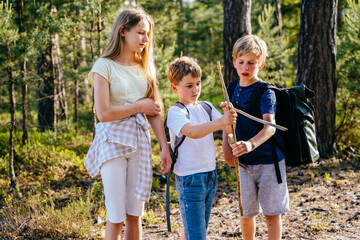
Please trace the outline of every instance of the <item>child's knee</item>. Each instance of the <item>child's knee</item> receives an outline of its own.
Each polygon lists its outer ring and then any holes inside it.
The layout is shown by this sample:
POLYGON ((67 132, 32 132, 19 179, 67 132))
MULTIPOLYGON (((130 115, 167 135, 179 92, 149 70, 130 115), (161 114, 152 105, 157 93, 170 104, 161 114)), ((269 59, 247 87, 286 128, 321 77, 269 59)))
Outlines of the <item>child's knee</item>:
POLYGON ((139 216, 135 216, 127 214, 126 217, 127 215, 126 221, 129 222, 139 222, 141 217, 139 216))

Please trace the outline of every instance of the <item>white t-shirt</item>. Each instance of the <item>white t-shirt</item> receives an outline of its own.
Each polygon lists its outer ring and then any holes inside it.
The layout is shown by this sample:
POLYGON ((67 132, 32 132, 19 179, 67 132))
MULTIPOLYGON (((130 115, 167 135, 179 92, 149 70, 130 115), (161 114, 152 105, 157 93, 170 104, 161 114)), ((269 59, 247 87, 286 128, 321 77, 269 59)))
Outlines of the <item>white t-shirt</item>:
MULTIPOLYGON (((185 176, 197 173, 212 171, 216 168, 216 153, 213 132, 204 137, 197 139, 186 137, 184 141, 178 149, 178 158, 173 171, 179 176, 185 176)), ((185 105, 189 111, 189 120, 186 116, 188 110, 173 106, 169 109, 167 123, 169 129, 172 148, 174 149, 175 136, 182 137, 181 130, 185 124, 190 123, 193 125, 209 122, 210 120, 209 116, 205 109, 199 104, 195 105, 185 105)), ((223 116, 211 103, 208 102, 212 108, 212 121, 223 116)))
POLYGON ((92 85, 94 81, 94 74, 95 72, 99 74, 105 78, 109 82, 110 88, 110 106, 118 106, 122 105, 126 102, 133 103, 145 96, 147 88, 147 80, 146 80, 143 68, 139 65, 129 66, 120 65, 120 64, 110 59, 104 58, 99 58, 95 63, 92 68, 88 76, 89 81, 92 85))

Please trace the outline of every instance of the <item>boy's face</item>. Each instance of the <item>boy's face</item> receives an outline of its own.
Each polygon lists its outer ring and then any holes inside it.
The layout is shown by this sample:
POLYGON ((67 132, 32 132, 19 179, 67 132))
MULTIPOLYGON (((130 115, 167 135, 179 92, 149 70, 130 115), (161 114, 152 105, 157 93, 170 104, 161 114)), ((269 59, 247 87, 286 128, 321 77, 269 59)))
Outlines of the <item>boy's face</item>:
POLYGON ((260 69, 264 66, 264 62, 260 62, 260 61, 257 56, 252 53, 246 53, 240 56, 239 56, 235 59, 233 59, 233 63, 238 75, 239 76, 241 81, 245 83, 252 83, 258 80, 258 76, 257 75, 260 69))
POLYGON ((172 90, 179 96, 179 101, 184 104, 189 105, 197 104, 196 103, 201 91, 201 77, 194 77, 190 74, 187 74, 187 75, 183 77, 181 81, 179 83, 175 84, 172 83, 171 86, 172 90))

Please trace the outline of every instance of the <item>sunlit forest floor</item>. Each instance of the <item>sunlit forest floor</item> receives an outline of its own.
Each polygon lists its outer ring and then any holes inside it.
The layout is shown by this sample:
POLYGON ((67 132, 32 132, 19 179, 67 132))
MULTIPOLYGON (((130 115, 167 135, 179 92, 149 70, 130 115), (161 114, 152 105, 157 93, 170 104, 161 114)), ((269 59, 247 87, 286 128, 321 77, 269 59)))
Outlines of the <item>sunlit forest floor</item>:
MULTIPOLYGON (((290 195, 290 206, 291 210, 283 215, 283 239, 320 239, 324 240, 337 239, 341 240, 360 239, 360 172, 360 165, 359 156, 349 153, 336 158, 325 160, 305 166, 293 168, 287 167, 287 179, 290 195)), ((221 173, 229 169, 223 161, 218 163, 219 184, 210 220, 207 239, 241 239, 238 205, 233 178, 223 179, 226 175, 221 173)), ((155 212, 157 223, 146 227, 144 233, 145 239, 179 239, 181 230, 181 218, 178 207, 174 206, 172 210, 172 224, 176 227, 172 233, 168 233, 166 228, 165 215, 163 211, 155 212)), ((257 239, 267 239, 267 232, 265 219, 262 215, 257 217, 257 239)), ((218 146, 218 153, 222 148, 218 146)), ((218 159, 222 159, 221 153, 218 159)))
MULTIPOLYGON (((91 143, 91 137, 88 133, 78 134, 71 133, 54 136, 50 133, 33 133, 32 144, 16 148, 15 165, 18 187, 14 189, 10 188, 6 157, 0 158, 0 239, 101 239, 104 235, 106 213, 100 175, 93 179, 89 177, 83 164, 87 150, 91 143)), ((360 239, 360 184, 360 162, 358 154, 349 149, 336 157, 305 166, 287 169, 288 174, 287 178, 290 195, 290 204, 291 210, 283 215, 283 239, 360 239)), ((236 179, 235 170, 227 166, 223 159, 220 140, 216 140, 218 159, 218 189, 213 208, 208 231, 208 239, 241 239, 238 205, 236 197, 236 179)), ((182 225, 173 182, 171 186, 171 214, 172 233, 167 232, 165 213, 165 186, 161 177, 155 176, 153 183, 153 193, 150 201, 145 206, 145 214, 142 219, 144 239, 179 239, 182 225)), ((267 239, 266 223, 263 216, 258 216, 257 221, 257 239, 267 239)), ((154 172, 158 172, 158 146, 155 139, 153 143, 154 155, 154 172)), ((7 137, 0 134, 0 139, 3 153, 6 146, 7 137)))

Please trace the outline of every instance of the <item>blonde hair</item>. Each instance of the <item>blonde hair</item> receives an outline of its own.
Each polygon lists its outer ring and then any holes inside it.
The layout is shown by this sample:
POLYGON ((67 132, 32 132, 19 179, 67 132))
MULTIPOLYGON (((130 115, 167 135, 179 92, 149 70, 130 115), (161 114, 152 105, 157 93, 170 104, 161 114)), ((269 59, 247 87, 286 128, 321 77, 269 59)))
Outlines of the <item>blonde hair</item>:
POLYGON ((256 35, 250 35, 252 34, 241 37, 237 40, 234 45, 232 55, 233 59, 235 59, 240 56, 241 56, 246 53, 253 53, 262 63, 268 55, 267 52, 267 46, 265 42, 259 37, 256 35))
POLYGON ((194 59, 189 57, 184 56, 180 58, 177 58, 170 64, 168 68, 167 73, 168 78, 171 83, 177 84, 182 80, 185 75, 191 74, 193 78, 194 77, 201 77, 202 74, 201 69, 194 59))
POLYGON ((136 60, 137 60, 144 70, 145 74, 148 84, 146 93, 145 97, 154 99, 162 108, 162 103, 159 92, 157 84, 155 67, 153 53, 154 55, 153 42, 153 22, 150 16, 144 11, 140 9, 126 9, 120 13, 115 22, 113 28, 110 38, 109 42, 104 52, 101 57, 105 58, 114 59, 119 56, 124 46, 123 39, 119 31, 121 26, 123 26, 125 30, 129 30, 137 25, 140 21, 144 20, 148 21, 150 26, 149 35, 149 40, 145 47, 143 51, 139 53, 135 53, 136 60))

